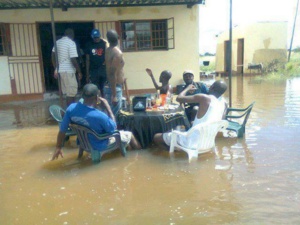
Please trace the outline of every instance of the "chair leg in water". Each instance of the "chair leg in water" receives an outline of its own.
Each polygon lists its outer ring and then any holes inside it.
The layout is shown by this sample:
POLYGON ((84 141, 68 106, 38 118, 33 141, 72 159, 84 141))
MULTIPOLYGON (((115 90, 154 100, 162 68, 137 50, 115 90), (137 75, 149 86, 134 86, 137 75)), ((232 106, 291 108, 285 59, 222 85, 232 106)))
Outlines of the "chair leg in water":
POLYGON ((91 153, 92 162, 95 164, 100 163, 101 159, 101 152, 96 150, 92 150, 91 153))
POLYGON ((77 159, 80 159, 82 157, 84 150, 85 149, 80 148, 79 147, 79 151, 77 159))
POLYGON ((187 151, 189 160, 190 163, 192 160, 197 160, 198 158, 198 151, 196 150, 189 150, 187 151))
POLYGON ((126 147, 122 144, 121 148, 121 152, 122 156, 124 156, 125 158, 126 154, 126 147))

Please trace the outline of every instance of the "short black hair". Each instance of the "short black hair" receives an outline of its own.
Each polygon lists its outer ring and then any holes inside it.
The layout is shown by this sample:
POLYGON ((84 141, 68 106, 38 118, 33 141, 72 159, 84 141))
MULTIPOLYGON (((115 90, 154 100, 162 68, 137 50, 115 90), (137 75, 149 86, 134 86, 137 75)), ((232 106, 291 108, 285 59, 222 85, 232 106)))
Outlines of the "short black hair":
POLYGON ((83 87, 82 96, 85 99, 97 96, 99 92, 99 91, 98 87, 94 84, 87 84, 83 87))
POLYGON ((64 35, 70 37, 74 37, 74 33, 73 29, 69 28, 67 28, 64 33, 64 35))
POLYGON ((109 43, 110 45, 114 46, 118 45, 118 35, 116 31, 112 29, 113 30, 109 30, 106 35, 109 43))
POLYGON ((222 80, 218 80, 214 82, 211 86, 209 90, 209 93, 214 93, 216 97, 219 97, 224 94, 227 89, 227 84, 222 80))
POLYGON ((168 80, 172 77, 172 73, 168 70, 165 70, 161 72, 161 76, 167 80, 168 80))

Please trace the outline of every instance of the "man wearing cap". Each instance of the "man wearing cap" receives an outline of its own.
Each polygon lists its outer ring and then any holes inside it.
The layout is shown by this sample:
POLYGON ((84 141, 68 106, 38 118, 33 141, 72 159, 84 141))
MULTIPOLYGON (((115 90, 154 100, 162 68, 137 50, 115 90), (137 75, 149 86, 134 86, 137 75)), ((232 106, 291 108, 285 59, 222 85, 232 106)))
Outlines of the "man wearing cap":
MULTIPOLYGON (((184 91, 188 86, 192 84, 195 88, 195 89, 190 90, 185 94, 188 96, 194 95, 197 94, 208 94, 208 88, 204 83, 200 82, 194 82, 194 76, 193 71, 189 70, 187 70, 183 72, 183 79, 186 85, 183 88, 184 91)), ((184 104, 185 108, 185 111, 189 121, 193 121, 197 112, 197 111, 199 104, 197 103, 186 103, 184 104)))
POLYGON ((85 49, 86 61, 86 83, 90 82, 96 85, 99 89, 101 93, 102 96, 103 94, 103 88, 106 81, 106 72, 105 59, 106 41, 104 41, 101 37, 100 31, 97 29, 93 29, 91 33, 91 38, 92 36, 93 41, 87 44, 85 49))

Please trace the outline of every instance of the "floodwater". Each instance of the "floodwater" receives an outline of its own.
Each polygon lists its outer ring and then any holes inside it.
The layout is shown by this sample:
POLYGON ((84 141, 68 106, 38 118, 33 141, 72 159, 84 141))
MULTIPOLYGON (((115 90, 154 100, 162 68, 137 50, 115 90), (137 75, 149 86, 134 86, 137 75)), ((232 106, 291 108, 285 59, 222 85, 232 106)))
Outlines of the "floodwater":
POLYGON ((75 139, 71 139, 64 148, 64 158, 50 162, 55 146, 58 127, 49 116, 48 107, 52 102, 33 102, 18 104, 0 104, 0 152, 0 197, 1 201, 0 212, 0 224, 111 224, 115 225, 150 224, 174 225, 187 224, 300 224, 300 145, 299 141, 300 129, 300 79, 289 80, 280 84, 260 83, 249 77, 234 77, 232 81, 232 106, 237 107, 247 107, 252 101, 256 101, 248 122, 245 138, 239 139, 233 137, 227 138, 219 137, 216 141, 218 154, 211 153, 200 155, 199 160, 188 163, 187 155, 180 151, 171 159, 168 153, 154 147, 138 151, 129 151, 125 158, 118 152, 106 155, 100 164, 94 166, 86 156, 80 161, 76 161, 77 151, 75 139))

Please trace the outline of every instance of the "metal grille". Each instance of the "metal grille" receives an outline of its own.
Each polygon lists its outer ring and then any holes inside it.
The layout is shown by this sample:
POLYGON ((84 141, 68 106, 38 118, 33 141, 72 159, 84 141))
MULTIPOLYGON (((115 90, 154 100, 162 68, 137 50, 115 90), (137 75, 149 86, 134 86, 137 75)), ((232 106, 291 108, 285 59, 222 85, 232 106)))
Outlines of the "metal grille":
POLYGON ((18 94, 32 94, 43 93, 43 89, 41 72, 41 68, 38 53, 37 41, 36 30, 36 24, 27 24, 10 24, 11 44, 12 52, 12 56, 8 57, 10 76, 15 84, 16 90, 13 90, 18 94))
POLYGON ((122 49, 125 51, 136 51, 151 50, 168 49, 168 37, 167 20, 154 20, 152 21, 131 21, 121 22, 122 34, 122 49))

